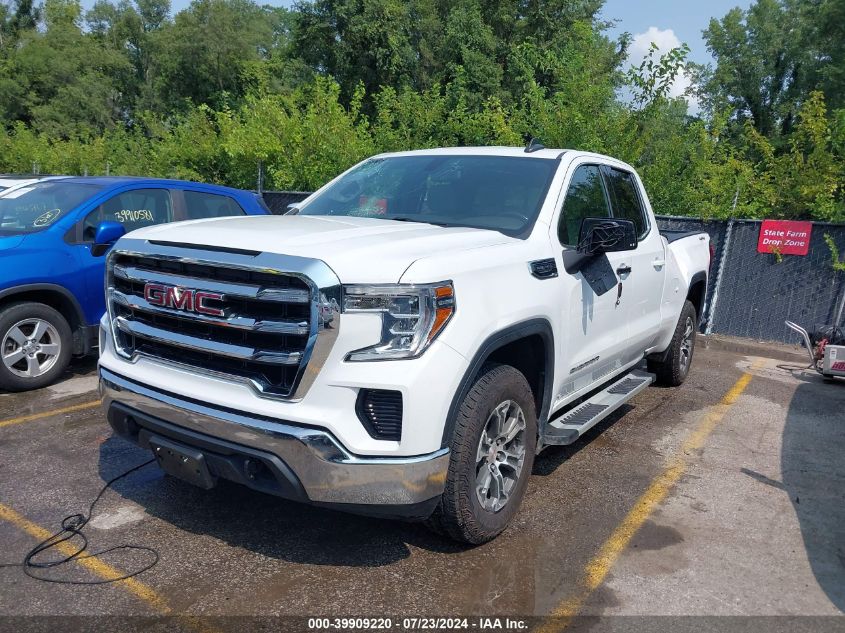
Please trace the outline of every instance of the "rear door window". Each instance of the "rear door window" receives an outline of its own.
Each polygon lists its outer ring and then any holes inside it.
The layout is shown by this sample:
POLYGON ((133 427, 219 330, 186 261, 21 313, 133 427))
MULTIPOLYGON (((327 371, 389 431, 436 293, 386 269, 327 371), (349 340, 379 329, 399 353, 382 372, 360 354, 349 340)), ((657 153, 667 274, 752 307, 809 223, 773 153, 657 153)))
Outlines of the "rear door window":
POLYGON ((558 228, 559 239, 562 245, 576 247, 578 242, 582 220, 588 217, 610 217, 610 211, 599 167, 595 165, 582 165, 577 167, 571 179, 563 205, 558 228))
POLYGON ((127 232, 144 227, 174 221, 172 203, 169 190, 163 189, 138 189, 121 193, 107 200, 87 216, 83 225, 83 241, 93 241, 97 226, 101 221, 115 221, 125 226, 127 232))
POLYGON ((244 210, 235 199, 229 196, 196 191, 184 190, 182 193, 184 197, 185 207, 185 220, 247 215, 244 210))
POLYGON ((608 190, 611 197, 614 217, 633 221, 636 227, 637 234, 640 240, 648 233, 649 227, 633 174, 629 172, 610 167, 605 167, 604 172, 608 185, 608 190))

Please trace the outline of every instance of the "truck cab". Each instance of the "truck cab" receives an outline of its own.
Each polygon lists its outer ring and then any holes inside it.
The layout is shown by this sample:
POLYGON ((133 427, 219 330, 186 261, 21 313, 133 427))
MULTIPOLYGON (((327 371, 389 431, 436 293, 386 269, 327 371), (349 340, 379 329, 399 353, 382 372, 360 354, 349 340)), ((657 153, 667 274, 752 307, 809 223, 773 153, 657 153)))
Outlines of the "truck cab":
POLYGON ((547 446, 570 443, 653 381, 678 386, 689 372, 709 268, 709 236, 693 233, 671 241, 659 232, 646 192, 634 169, 613 158, 588 152, 527 148, 448 148, 380 155, 356 165, 307 198, 289 216, 210 220, 179 226, 151 227, 120 240, 110 255, 107 277, 108 310, 101 327, 100 378, 108 420, 116 433, 154 452, 164 470, 206 488, 223 478, 284 497, 354 512, 425 520, 434 529, 464 542, 479 543, 495 537, 510 523, 522 499, 535 455, 547 446))

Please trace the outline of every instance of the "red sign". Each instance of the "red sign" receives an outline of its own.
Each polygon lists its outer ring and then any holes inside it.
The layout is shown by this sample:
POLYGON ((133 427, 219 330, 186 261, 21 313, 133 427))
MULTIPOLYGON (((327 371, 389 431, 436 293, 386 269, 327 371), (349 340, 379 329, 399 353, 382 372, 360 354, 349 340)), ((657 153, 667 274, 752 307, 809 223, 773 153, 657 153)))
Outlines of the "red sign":
POLYGON ((778 253, 782 255, 799 255, 803 256, 808 254, 812 228, 812 223, 808 221, 764 220, 760 230, 757 249, 759 253, 778 253))

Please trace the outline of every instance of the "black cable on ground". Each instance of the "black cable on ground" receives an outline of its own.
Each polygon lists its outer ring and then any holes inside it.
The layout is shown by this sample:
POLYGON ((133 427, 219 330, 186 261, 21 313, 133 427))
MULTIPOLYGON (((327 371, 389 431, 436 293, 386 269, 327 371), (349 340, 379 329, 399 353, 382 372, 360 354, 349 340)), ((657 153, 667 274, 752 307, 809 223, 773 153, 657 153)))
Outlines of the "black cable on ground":
POLYGON ((776 367, 783 370, 793 372, 800 371, 804 371, 810 369, 815 369, 813 365, 809 365, 805 366, 801 365, 777 364, 776 367))
POLYGON ((3 563, 0 567, 22 567, 26 575, 41 581, 63 584, 84 585, 106 584, 130 578, 151 569, 159 560, 159 553, 152 547, 129 544, 122 544, 87 554, 88 540, 82 530, 92 517, 95 506, 107 489, 115 482, 156 461, 155 459, 150 459, 109 480, 101 489, 89 507, 87 515, 79 513, 66 516, 61 523, 62 529, 32 548, 26 555, 22 563, 3 563), (141 568, 119 577, 101 580, 81 581, 54 578, 38 575, 34 570, 55 568, 72 561, 98 557, 116 550, 139 550, 148 552, 153 555, 151 562, 141 568), (75 537, 81 538, 82 543, 77 551, 62 558, 42 561, 35 560, 37 556, 75 537))

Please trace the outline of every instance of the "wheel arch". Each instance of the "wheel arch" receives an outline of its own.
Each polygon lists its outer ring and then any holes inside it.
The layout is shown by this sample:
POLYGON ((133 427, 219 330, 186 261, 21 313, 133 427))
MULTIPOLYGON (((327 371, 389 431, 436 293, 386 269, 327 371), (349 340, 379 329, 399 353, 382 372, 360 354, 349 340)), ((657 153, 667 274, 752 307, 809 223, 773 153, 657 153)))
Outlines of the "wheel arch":
POLYGON ((538 429, 542 425, 548 415, 552 396, 554 373, 554 339, 552 327, 546 318, 535 318, 512 325, 489 336, 478 348, 462 378, 450 404, 441 442, 442 448, 450 445, 458 410, 483 366, 490 361, 513 366, 525 375, 534 394, 538 417, 538 429))
POLYGON ((74 336, 73 353, 78 354, 87 353, 89 346, 86 334, 86 325, 83 311, 76 297, 69 291, 60 285, 47 283, 39 283, 17 286, 0 291, 0 311, 11 303, 28 302, 41 303, 50 306, 61 314, 67 321, 74 336))
POLYGON ((692 276, 689 285, 686 299, 692 302, 696 310, 697 323, 701 325, 703 318, 703 310, 705 302, 707 289, 707 274, 703 271, 699 271, 692 276))

